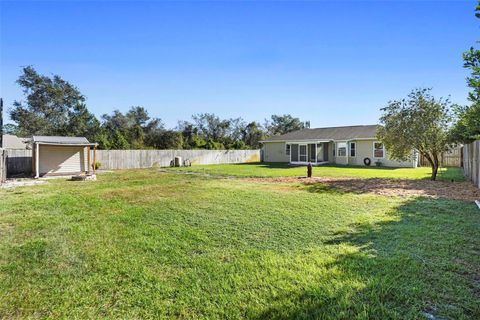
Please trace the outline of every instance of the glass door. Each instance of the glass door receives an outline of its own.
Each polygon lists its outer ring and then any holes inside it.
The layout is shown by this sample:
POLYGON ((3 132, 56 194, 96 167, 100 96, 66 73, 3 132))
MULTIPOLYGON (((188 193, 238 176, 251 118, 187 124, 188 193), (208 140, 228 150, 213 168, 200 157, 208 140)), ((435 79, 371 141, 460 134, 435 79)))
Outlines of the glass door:
POLYGON ((302 162, 307 162, 307 145, 299 145, 299 161, 302 162))

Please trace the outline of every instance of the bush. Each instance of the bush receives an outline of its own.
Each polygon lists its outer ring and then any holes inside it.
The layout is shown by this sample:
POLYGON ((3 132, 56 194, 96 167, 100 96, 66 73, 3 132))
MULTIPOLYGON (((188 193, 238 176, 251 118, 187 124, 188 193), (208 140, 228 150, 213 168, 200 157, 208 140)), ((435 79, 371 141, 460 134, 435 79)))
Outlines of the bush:
POLYGON ((99 162, 94 162, 96 163, 92 163, 92 169, 97 170, 101 167, 101 163, 99 162))

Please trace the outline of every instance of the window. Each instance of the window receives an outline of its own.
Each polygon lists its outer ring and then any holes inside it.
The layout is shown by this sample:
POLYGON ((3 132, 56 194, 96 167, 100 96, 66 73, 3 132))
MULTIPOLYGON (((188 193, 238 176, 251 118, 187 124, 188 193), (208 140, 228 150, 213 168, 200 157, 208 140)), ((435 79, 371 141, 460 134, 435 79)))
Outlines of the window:
POLYGON ((337 156, 340 157, 346 157, 347 155, 347 143, 343 142, 340 142, 336 144, 337 146, 337 156))
POLYGON ((286 144, 286 155, 288 155, 289 156, 291 152, 291 145, 290 144, 286 144))
POLYGON ((356 157, 356 143, 354 142, 350 142, 350 157, 356 157))
POLYGON ((384 156, 384 147, 383 143, 379 142, 374 142, 374 155, 373 153, 374 158, 383 158, 384 156))
POLYGON ((333 148, 332 153, 333 151, 333 157, 337 156, 336 155, 336 144, 337 143, 333 142, 333 148))

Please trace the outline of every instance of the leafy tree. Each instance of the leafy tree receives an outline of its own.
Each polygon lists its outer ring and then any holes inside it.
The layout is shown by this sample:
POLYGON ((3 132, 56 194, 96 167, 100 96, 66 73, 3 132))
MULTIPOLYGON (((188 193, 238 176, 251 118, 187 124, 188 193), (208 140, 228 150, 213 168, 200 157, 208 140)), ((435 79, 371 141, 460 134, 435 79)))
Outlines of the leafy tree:
POLYGON ((181 133, 173 130, 159 130, 149 137, 153 140, 148 142, 148 146, 157 149, 182 149, 183 145, 183 137, 181 133))
POLYGON ((3 133, 6 134, 17 135, 18 133, 18 127, 16 125, 9 123, 11 124, 5 124, 3 127, 3 133))
POLYGON ((119 132, 127 142, 129 148, 138 149, 142 149, 156 143, 154 140, 158 135, 158 131, 163 131, 164 129, 163 124, 160 119, 155 118, 151 119, 148 114, 147 110, 143 107, 137 106, 138 107, 133 107, 125 114, 116 109, 111 115, 105 114, 102 117, 102 126, 112 141, 116 133, 119 132))
POLYGON ((111 149, 118 150, 122 150, 131 148, 128 142, 121 132, 122 131, 115 131, 111 139, 110 145, 111 149))
POLYGON ((265 126, 269 135, 279 135, 298 130, 305 128, 305 123, 298 118, 296 118, 290 115, 286 114, 287 115, 271 115, 271 121, 267 120, 265 126))
MULTIPOLYGON (((456 111, 458 119, 452 129, 451 139, 456 142, 462 142, 467 143, 480 138, 480 50, 472 47, 463 54, 464 67, 471 70, 471 75, 467 79, 467 84, 472 89, 468 97, 472 104, 469 106, 459 107, 456 111)), ((476 8, 475 16, 480 19, 480 1, 476 8)))
POLYGON ((260 147, 260 141, 264 139, 265 137, 265 133, 262 128, 261 125, 254 121, 254 122, 249 123, 244 129, 242 133, 242 139, 245 145, 251 148, 256 149, 260 147))
POLYGON ((389 152, 391 158, 403 161, 410 160, 413 156, 413 150, 416 150, 428 160, 432 168, 432 180, 436 180, 439 164, 439 157, 441 152, 445 151, 448 144, 449 125, 452 119, 451 115, 452 103, 447 99, 435 99, 430 93, 430 89, 414 89, 405 100, 390 101, 387 106, 381 109, 383 113, 380 119, 380 123, 384 126, 378 130, 378 138, 383 141, 385 146, 389 152))
POLYGON ((88 110, 84 103, 81 103, 74 106, 68 113, 69 120, 66 129, 71 136, 81 136, 85 137, 90 141, 96 141, 97 136, 100 134, 101 130, 100 123, 96 117, 91 113, 88 110))
POLYGON ((10 117, 16 124, 18 128, 18 134, 26 136, 36 134, 70 136, 83 132, 94 134, 98 127, 93 115, 89 113, 84 104, 85 98, 77 88, 57 75, 49 77, 38 74, 34 67, 29 66, 22 69, 23 73, 16 82, 21 86, 26 97, 25 101, 14 101, 13 108, 9 111, 10 117))
POLYGON ((187 121, 180 121, 177 128, 178 131, 181 132, 183 139, 183 149, 205 149, 206 141, 198 135, 198 129, 192 124, 187 121))

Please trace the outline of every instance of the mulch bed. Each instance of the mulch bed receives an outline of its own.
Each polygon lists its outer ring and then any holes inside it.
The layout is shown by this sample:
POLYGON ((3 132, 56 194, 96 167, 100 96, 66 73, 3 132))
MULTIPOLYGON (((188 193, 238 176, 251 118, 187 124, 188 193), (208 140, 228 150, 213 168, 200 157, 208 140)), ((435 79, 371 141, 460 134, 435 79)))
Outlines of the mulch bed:
POLYGON ((302 177, 281 177, 277 178, 245 178, 245 180, 254 182, 277 183, 301 183, 308 186, 318 184, 336 189, 340 191, 356 193, 360 194, 365 193, 375 194, 389 196, 400 196, 404 197, 415 196, 422 196, 436 198, 440 198, 469 201, 480 200, 480 189, 475 188, 470 182, 456 182, 442 181, 420 180, 382 179, 363 179, 351 178, 329 177, 314 177, 310 178, 302 177))

